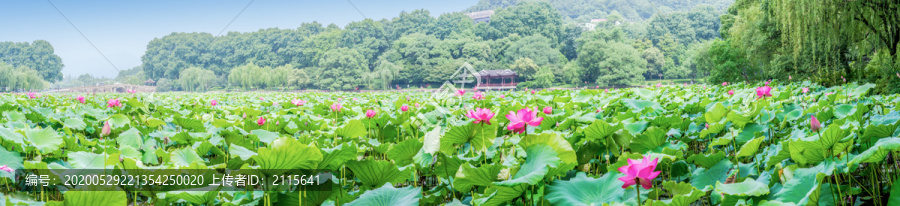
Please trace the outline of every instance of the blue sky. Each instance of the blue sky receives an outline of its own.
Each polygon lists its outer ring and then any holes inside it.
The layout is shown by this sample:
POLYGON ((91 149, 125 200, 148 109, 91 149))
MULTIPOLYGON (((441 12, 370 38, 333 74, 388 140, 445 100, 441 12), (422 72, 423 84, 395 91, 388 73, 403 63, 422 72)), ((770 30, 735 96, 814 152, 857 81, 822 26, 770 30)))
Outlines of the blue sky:
MULTIPOLYGON (((140 65, 147 43, 153 39, 175 32, 205 32, 217 35, 251 0, 226 0, 222 1, 202 0, 121 1, 99 0, 76 1, 70 0, 53 0, 53 4, 104 54, 120 71, 140 65)), ((86 73, 97 76, 114 77, 118 72, 46 1, 18 0, 0 1, 0 41, 29 42, 40 39, 49 41, 54 47, 56 54, 62 58, 64 65, 62 74, 75 76, 86 73)), ((342 27, 350 22, 365 19, 346 0, 326 1, 290 1, 255 0, 225 31, 248 32, 266 28, 297 28, 301 23, 316 21, 325 25, 332 23, 342 27)), ((434 17, 444 13, 461 11, 475 4, 477 0, 430 1, 402 0, 383 1, 371 0, 351 0, 365 16, 376 20, 395 17, 402 11, 412 11, 418 9, 428 9, 434 17)))

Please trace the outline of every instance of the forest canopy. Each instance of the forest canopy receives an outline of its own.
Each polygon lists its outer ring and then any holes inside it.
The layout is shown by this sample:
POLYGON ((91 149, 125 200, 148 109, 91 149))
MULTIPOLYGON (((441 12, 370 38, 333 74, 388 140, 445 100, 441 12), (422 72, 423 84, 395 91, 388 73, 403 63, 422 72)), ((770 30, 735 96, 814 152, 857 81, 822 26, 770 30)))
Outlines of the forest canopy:
POLYGON ((329 90, 384 89, 399 85, 412 87, 436 85, 444 81, 462 64, 468 62, 478 69, 509 69, 519 72, 520 86, 543 87, 568 84, 581 85, 585 83, 618 86, 638 85, 651 78, 695 78, 694 67, 687 63, 689 56, 687 51, 693 45, 719 37, 719 14, 724 14, 724 6, 714 6, 726 1, 710 1, 711 5, 697 1, 689 5, 667 2, 660 6, 670 12, 647 14, 631 19, 616 9, 632 11, 636 6, 649 13, 653 5, 629 3, 625 5, 604 3, 602 8, 610 13, 597 14, 569 11, 581 4, 596 4, 588 1, 530 1, 502 2, 482 1, 470 10, 495 9, 490 21, 476 23, 465 12, 447 13, 435 17, 427 10, 404 12, 391 19, 356 21, 342 27, 310 22, 293 29, 270 28, 252 32, 231 32, 220 37, 205 33, 173 33, 151 41, 142 59, 144 74, 149 79, 179 79, 183 71, 195 67, 213 72, 218 78, 210 81, 225 81, 230 88, 253 89, 280 88, 313 88, 329 90), (579 54, 592 53, 599 48, 578 46, 592 42, 620 52, 591 57, 591 64, 579 59, 579 54), (265 80, 267 72, 279 67, 288 69, 285 80, 265 80), (602 62, 627 73, 599 72, 602 62), (584 23, 595 17, 610 19, 606 22, 593 23, 595 27, 586 27, 584 23))

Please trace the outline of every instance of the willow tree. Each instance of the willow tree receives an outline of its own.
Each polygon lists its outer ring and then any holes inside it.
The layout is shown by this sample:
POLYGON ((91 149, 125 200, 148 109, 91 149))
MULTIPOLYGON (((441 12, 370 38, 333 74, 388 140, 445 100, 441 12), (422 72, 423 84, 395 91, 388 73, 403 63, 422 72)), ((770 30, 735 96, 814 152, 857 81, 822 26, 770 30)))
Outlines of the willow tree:
POLYGON ((854 72, 852 62, 866 61, 879 52, 888 52, 892 58, 896 58, 900 41, 900 2, 893 0, 858 0, 854 1, 840 0, 773 0, 774 17, 781 23, 782 39, 792 51, 797 66, 805 67, 814 71, 821 76, 834 80, 837 75, 846 75, 852 78, 856 75, 864 75, 864 72, 854 72), (803 61, 797 60, 804 57, 803 61))
POLYGON ((191 67, 181 72, 179 76, 178 82, 184 90, 191 91, 205 91, 210 83, 215 80, 216 77, 213 71, 204 69, 197 67, 191 67))
POLYGON ((18 90, 24 90, 29 91, 42 89, 46 87, 47 83, 40 75, 38 71, 25 66, 15 67, 0 61, 0 89, 6 88, 13 91, 18 90))

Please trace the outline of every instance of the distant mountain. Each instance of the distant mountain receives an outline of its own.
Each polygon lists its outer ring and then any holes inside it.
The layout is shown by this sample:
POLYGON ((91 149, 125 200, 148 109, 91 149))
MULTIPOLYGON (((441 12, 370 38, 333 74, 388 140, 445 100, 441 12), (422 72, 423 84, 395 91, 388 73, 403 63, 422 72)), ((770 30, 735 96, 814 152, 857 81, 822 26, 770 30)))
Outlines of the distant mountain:
POLYGON ((470 12, 503 8, 515 5, 523 1, 547 1, 555 8, 557 8, 562 16, 564 21, 581 22, 588 22, 592 19, 603 18, 612 13, 617 13, 621 16, 631 21, 640 21, 649 19, 658 12, 667 13, 689 11, 698 5, 705 4, 711 5, 718 10, 726 10, 728 6, 734 3, 734 0, 554 0, 550 1, 546 0, 480 0, 477 4, 467 9, 466 12, 470 12))

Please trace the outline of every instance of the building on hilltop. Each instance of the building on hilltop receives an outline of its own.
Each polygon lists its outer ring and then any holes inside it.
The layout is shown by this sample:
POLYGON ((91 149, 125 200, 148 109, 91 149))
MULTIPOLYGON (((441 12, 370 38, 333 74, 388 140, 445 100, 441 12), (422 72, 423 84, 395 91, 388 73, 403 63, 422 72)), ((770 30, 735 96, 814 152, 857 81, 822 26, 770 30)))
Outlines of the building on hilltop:
POLYGON ((492 16, 495 12, 492 10, 483 10, 485 11, 480 11, 468 13, 466 15, 470 17, 475 23, 486 22, 490 22, 491 15, 492 16))

